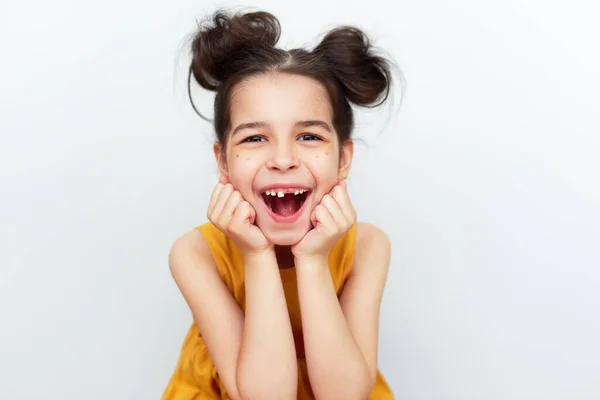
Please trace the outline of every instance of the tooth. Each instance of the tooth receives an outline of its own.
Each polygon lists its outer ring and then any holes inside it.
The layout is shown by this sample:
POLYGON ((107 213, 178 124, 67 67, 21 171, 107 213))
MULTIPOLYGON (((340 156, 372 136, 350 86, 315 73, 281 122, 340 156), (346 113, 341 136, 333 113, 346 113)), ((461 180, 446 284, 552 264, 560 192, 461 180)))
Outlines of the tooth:
POLYGON ((295 190, 294 194, 297 195, 299 194, 299 190, 295 190))
POLYGON ((284 197, 284 195, 283 191, 280 190, 277 194, 277 196, 281 198, 282 197, 284 197))

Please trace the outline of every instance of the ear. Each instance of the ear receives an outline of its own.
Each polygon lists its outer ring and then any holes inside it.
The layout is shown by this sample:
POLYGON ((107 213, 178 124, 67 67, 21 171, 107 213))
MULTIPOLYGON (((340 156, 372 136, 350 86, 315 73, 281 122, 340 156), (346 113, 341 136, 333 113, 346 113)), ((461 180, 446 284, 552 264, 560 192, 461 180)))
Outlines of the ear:
POLYGON ((219 170, 220 176, 228 176, 228 170, 227 163, 224 150, 221 143, 220 142, 216 142, 213 147, 213 150, 214 154, 219 170))
POLYGON ((347 139, 342 145, 340 156, 340 161, 338 173, 338 180, 342 180, 347 179, 349 174, 352 161, 353 157, 353 142, 351 139, 347 139))

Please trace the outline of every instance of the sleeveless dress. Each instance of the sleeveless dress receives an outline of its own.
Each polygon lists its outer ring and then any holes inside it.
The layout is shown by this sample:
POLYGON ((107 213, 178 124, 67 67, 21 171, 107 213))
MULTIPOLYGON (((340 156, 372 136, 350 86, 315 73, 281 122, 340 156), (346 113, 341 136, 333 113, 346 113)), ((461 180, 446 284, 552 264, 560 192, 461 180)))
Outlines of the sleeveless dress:
MULTIPOLYGON (((220 379, 197 326, 193 323, 186 336, 178 363, 161 400, 181 400, 230 399, 220 379)), ((243 311, 245 311, 245 295, 243 261, 241 253, 235 244, 224 234, 210 222, 198 227, 213 255, 221 277, 243 311)), ((309 380, 303 342, 302 327, 295 268, 280 269, 281 277, 292 327, 298 366, 298 385, 297 398, 301 400, 314 399, 309 380)), ((335 289, 339 299, 343 287, 352 267, 356 234, 356 223, 334 246, 329 255, 328 262, 335 289)), ((378 371, 376 382, 368 400, 393 400, 392 393, 382 374, 378 371)))

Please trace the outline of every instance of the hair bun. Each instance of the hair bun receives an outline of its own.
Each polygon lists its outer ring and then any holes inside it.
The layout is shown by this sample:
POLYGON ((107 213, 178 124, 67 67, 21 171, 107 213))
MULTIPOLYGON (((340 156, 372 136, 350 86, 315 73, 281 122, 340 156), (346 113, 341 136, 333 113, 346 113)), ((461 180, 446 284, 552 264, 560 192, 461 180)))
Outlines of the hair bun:
POLYGON ((367 37, 361 30, 354 27, 343 26, 329 31, 312 52, 318 54, 326 60, 331 71, 341 84, 345 96, 350 102, 362 106, 377 106, 383 103, 389 95, 391 80, 391 75, 388 63, 384 58, 375 55, 367 37))
POLYGON ((200 24, 198 30, 192 38, 191 47, 192 61, 190 67, 190 73, 203 88, 210 90, 216 90, 227 78, 232 70, 232 66, 239 55, 252 51, 252 48, 263 47, 274 47, 279 40, 281 30, 279 22, 274 16, 266 12, 255 12, 238 15, 230 15, 223 11, 216 11, 204 24, 200 24))

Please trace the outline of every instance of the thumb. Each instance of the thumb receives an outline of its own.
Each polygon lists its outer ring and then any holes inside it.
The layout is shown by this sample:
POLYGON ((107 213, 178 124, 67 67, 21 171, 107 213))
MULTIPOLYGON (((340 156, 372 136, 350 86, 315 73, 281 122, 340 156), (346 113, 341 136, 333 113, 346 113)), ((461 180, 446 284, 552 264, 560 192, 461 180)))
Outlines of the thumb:
POLYGON ((318 223, 316 212, 316 207, 312 212, 310 218, 311 224, 313 228, 313 229, 317 227, 317 223, 318 223))
POLYGON ((254 224, 256 216, 256 212, 254 208, 250 204, 249 215, 249 220, 250 224, 254 224))

